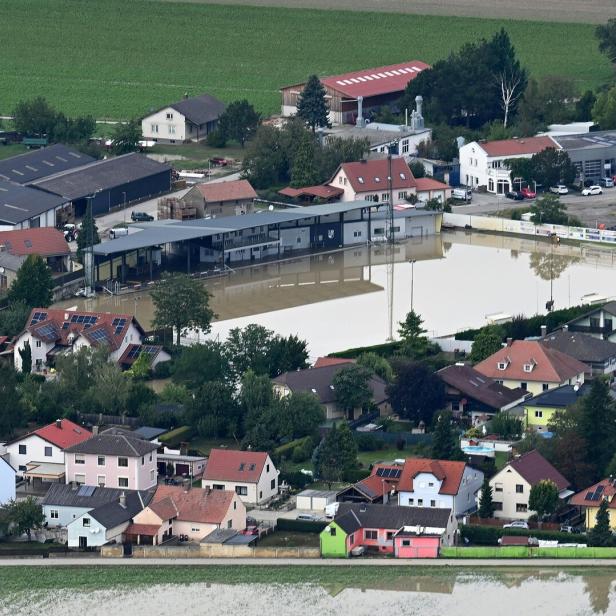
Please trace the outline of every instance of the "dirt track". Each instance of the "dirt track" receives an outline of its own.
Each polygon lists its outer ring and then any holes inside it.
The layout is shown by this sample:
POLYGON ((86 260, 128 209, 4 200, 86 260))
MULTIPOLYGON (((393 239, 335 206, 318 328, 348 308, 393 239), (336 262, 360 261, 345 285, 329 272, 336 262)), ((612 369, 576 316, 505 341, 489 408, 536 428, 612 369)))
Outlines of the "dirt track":
POLYGON ((540 21, 552 21, 590 23, 604 23, 610 18, 616 18, 616 2, 612 0, 214 0, 210 2, 203 0, 161 0, 171 2, 185 2, 264 6, 281 6, 293 8, 338 9, 343 10, 397 12, 403 13, 492 18, 540 21))

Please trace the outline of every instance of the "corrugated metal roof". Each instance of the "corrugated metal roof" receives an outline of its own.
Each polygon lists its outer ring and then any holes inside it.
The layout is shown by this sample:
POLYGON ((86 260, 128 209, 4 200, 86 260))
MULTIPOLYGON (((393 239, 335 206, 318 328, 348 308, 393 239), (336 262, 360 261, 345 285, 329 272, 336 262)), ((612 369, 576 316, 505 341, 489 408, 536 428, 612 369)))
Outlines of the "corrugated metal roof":
POLYGON ((48 211, 56 208, 64 204, 67 200, 59 196, 50 194, 12 182, 0 178, 0 224, 4 224, 15 225, 48 211))

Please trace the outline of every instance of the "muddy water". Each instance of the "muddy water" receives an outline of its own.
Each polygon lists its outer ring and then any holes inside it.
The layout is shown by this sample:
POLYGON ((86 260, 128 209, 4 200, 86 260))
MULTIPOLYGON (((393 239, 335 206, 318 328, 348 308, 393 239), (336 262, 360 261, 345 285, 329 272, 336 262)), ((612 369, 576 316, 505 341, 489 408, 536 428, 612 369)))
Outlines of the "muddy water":
MULTIPOLYGON (((591 293, 616 297, 616 251, 589 246, 553 246, 543 241, 458 231, 420 240, 410 240, 394 247, 391 254, 385 246, 357 247, 345 251, 241 269, 225 279, 207 283, 213 295, 212 303, 218 318, 211 335, 225 337, 230 328, 256 322, 285 335, 293 333, 308 340, 312 356, 352 347, 384 342, 391 334, 396 335, 397 324, 413 306, 423 317, 427 328, 432 335, 446 335, 464 328, 486 325, 486 315, 502 312, 512 315, 523 313, 529 315, 544 311, 546 301, 553 297, 556 309, 578 304, 582 296, 591 293)), ((133 312, 147 327, 152 317, 152 305, 147 292, 132 295, 63 302, 64 306, 77 305, 88 310, 133 312)))
POLYGON ((463 616, 495 613, 501 616, 584 616, 616 613, 616 597, 614 591, 616 572, 587 570, 583 575, 541 569, 484 574, 445 572, 390 578, 386 568, 374 567, 374 582, 362 587, 346 587, 341 585, 279 584, 248 584, 226 585, 216 584, 162 585, 90 592, 61 590, 50 593, 21 593, 0 604, 0 614, 32 616, 44 613, 48 616, 105 616, 123 613, 133 616, 148 616, 178 614, 185 616, 201 616, 205 614, 241 614, 245 616, 261 616, 269 614, 284 614, 290 616, 359 616, 379 614, 435 616, 463 616))

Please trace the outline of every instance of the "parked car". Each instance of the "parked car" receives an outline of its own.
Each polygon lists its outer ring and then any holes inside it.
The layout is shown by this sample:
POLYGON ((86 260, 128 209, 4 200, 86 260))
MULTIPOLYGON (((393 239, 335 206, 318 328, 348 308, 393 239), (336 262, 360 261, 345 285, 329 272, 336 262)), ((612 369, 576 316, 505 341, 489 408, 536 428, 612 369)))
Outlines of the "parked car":
POLYGON ((602 188, 597 185, 593 185, 589 187, 582 190, 582 195, 585 196, 589 196, 602 194, 602 188))
POLYGON ((527 522, 523 520, 515 520, 510 523, 506 524, 503 525, 503 528, 507 528, 520 529, 528 530, 529 526, 527 522))
POLYGON ((529 187, 525 187, 520 190, 520 193, 527 199, 532 199, 536 198, 536 192, 529 187))
POLYGON ((110 239, 115 239, 118 237, 128 235, 129 231, 128 232, 128 227, 117 227, 109 230, 109 235, 110 239))
POLYGON ((601 178, 600 182, 601 186, 608 188, 614 187, 614 182, 613 178, 609 177, 603 177, 605 178, 601 178))
POLYGON ((144 222, 153 221, 154 217, 144 212, 137 212, 133 211, 131 214, 131 220, 135 222, 144 222))
POLYGON ((457 187, 452 190, 452 198, 454 199, 468 201, 470 202, 472 199, 472 190, 469 188, 461 187, 457 187))
POLYGON ((565 185, 561 184, 556 185, 558 186, 550 187, 549 191, 553 193, 559 195, 568 194, 568 189, 565 185))
POLYGON ((579 527, 567 524, 564 524, 560 526, 560 532, 562 532, 576 534, 581 532, 581 528, 579 527))
POLYGON ((357 546, 351 549, 351 556, 357 557, 361 556, 365 554, 366 550, 365 546, 357 546))
POLYGON ((296 519, 302 521, 306 521, 315 522, 320 520, 320 518, 318 515, 314 514, 306 513, 301 514, 297 515, 296 519))
POLYGON ((517 191, 510 191, 505 194, 506 198, 514 200, 523 200, 524 196, 521 192, 517 191))

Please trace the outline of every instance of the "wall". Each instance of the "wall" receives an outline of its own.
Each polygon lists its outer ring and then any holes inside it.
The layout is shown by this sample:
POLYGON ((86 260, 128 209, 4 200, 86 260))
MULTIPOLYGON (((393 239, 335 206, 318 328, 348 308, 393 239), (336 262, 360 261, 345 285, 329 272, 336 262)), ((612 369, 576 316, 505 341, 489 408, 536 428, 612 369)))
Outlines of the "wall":
POLYGON ((527 520, 531 515, 532 511, 521 512, 516 510, 516 505, 521 504, 528 505, 530 490, 530 485, 513 469, 509 466, 506 466, 490 480, 493 494, 493 502, 502 502, 502 511, 495 511, 494 518, 517 519, 527 520), (522 485, 523 493, 517 493, 516 491, 516 485, 522 485), (496 484, 501 484, 501 491, 497 491, 496 484))
POLYGON ((397 537, 395 540, 395 554, 397 558, 437 558, 441 539, 437 536, 433 537, 424 537, 420 536, 416 537, 408 536, 406 537, 397 537), (403 545, 407 541, 411 544, 407 546, 403 545))
POLYGON ((526 421, 526 426, 540 432, 547 431, 547 426, 555 412, 563 409, 559 409, 551 407, 540 407, 529 405, 524 406, 526 421), (540 417, 536 417, 535 412, 540 412, 542 416, 540 417))
POLYGON ((399 491, 399 504, 402 506, 409 506, 445 508, 453 508, 453 498, 451 495, 439 494, 441 483, 435 476, 430 473, 419 473, 413 480, 413 491, 399 491))
POLYGON ((144 138, 161 141, 174 140, 180 142, 186 140, 185 120, 183 115, 171 107, 167 107, 147 117, 142 120, 142 133, 144 138), (157 125, 158 130, 152 130, 152 124, 157 125), (167 114, 171 114, 172 118, 167 120, 167 114))
POLYGON ((279 472, 274 465, 270 457, 268 456, 257 486, 258 494, 258 503, 266 502, 278 494, 278 478, 279 472), (272 486, 272 481, 274 482, 273 487, 272 486))
POLYGON ((360 542, 362 546, 374 548, 380 553, 386 554, 393 553, 394 549, 393 540, 393 536, 398 529, 393 529, 371 528, 365 527, 355 532, 361 536, 360 542), (377 539, 370 539, 366 536, 368 531, 377 531, 377 539), (387 538, 387 533, 391 533, 391 539, 387 538))
POLYGON ((41 462, 59 464, 64 464, 64 454, 63 450, 47 441, 44 440, 36 435, 32 435, 6 446, 9 457, 9 463, 18 471, 19 476, 29 462, 41 462), (19 454, 19 445, 26 445, 26 454, 19 454), (45 447, 51 447, 51 456, 45 456, 45 447))
POLYGON ((39 364, 42 368, 46 366, 47 356, 47 352, 55 345, 46 343, 33 337, 29 332, 24 332, 16 341, 14 353, 14 364, 16 371, 20 372, 22 368, 22 361, 18 350, 23 349, 26 344, 26 342, 30 344, 32 359, 32 369, 34 370, 37 364, 37 360, 40 360, 39 364))
POLYGON ((42 509, 49 527, 65 527, 73 521, 92 509, 91 507, 72 507, 53 505, 44 505, 42 509), (56 510, 58 513, 58 518, 51 518, 50 514, 51 510, 56 510))
POLYGON ((235 492, 237 487, 247 487, 247 495, 239 495, 241 500, 246 504, 257 504, 257 483, 252 483, 214 480, 208 479, 203 479, 201 485, 202 488, 209 488, 214 489, 214 485, 220 486, 218 485, 224 486, 223 489, 235 492))
POLYGON ((3 460, 0 460, 0 506, 1 506, 7 503, 11 500, 15 500, 16 493, 15 488, 15 470, 7 463, 3 460))
POLYGON ((335 558, 346 557, 347 555, 347 534, 340 528, 336 522, 332 521, 320 534, 320 552, 323 557, 335 558), (332 535, 329 529, 335 529, 335 535, 332 535))
POLYGON ((484 474, 480 471, 466 465, 458 493, 454 499, 454 514, 458 516, 470 510, 474 510, 477 506, 476 495, 481 488, 484 478, 484 474))

